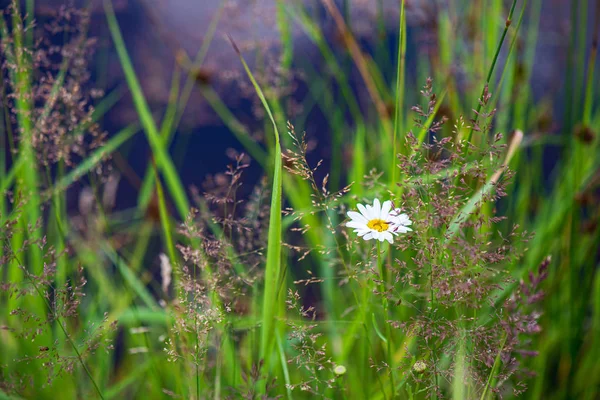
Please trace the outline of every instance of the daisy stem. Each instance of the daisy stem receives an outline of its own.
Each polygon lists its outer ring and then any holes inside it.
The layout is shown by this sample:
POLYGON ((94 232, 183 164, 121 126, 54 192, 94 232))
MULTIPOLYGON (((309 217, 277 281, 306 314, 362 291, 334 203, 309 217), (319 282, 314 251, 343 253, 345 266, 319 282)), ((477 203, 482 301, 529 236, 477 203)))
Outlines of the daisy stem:
MULTIPOLYGON (((382 295, 384 294, 385 290, 386 274, 385 267, 384 263, 382 263, 381 258, 381 245, 379 241, 378 241, 376 245, 377 257, 377 264, 379 269, 380 279, 380 291, 382 295)), ((384 309, 387 309, 386 301, 384 296, 384 309)))
POLYGON ((389 313, 388 300, 385 295, 387 283, 387 275, 386 264, 384 260, 382 260, 381 253, 381 242, 377 241, 377 263, 379 268, 380 278, 380 290, 382 297, 383 295, 382 301, 384 312, 384 322, 386 329, 387 344, 386 353, 387 362, 390 369, 390 376, 391 398, 394 398, 395 387, 393 369, 393 355, 391 331, 389 321, 390 317, 389 313))

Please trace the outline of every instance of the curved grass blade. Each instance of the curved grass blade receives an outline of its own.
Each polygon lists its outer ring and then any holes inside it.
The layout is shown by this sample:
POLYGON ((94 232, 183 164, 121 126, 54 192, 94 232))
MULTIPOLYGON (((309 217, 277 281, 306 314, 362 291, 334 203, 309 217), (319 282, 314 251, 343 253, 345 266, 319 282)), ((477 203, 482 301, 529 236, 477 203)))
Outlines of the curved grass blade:
POLYGON ((135 275, 131 269, 123 259, 108 245, 102 242, 101 247, 106 255, 115 265, 123 278, 132 289, 140 298, 149 309, 159 309, 159 306, 153 297, 144 285, 135 275))
POLYGON ((396 88, 395 99, 393 143, 391 170, 391 181, 390 190, 396 192, 396 165, 397 149, 398 135, 402 130, 404 114, 403 112, 404 102, 405 78, 406 39, 405 3, 405 0, 402 0, 399 22, 399 34, 397 54, 396 88))
POLYGON ((143 93, 130 59, 110 0, 104 0, 104 7, 108 24, 127 82, 129 86, 138 115, 147 137, 158 168, 164 176, 165 182, 172 196, 181 218, 186 218, 189 211, 189 204, 185 190, 170 156, 165 149, 157 127, 143 93))
POLYGON ((375 315, 376 314, 372 313, 372 320, 373 326, 377 335, 384 343, 388 343, 388 339, 385 336, 381 331, 376 320, 375 315))
MULTIPOLYGON (((171 128, 173 125, 177 111, 177 98, 179 94, 180 78, 179 70, 176 68, 173 75, 168 105, 165 113, 160 131, 160 135, 164 147, 167 148, 171 142, 172 136, 174 129, 171 128)), ((151 164, 146 167, 146 171, 144 177, 138 196, 138 204, 142 210, 145 210, 150 202, 154 189, 155 175, 154 170, 156 169, 154 165, 151 164)))
POLYGON ((247 74, 253 85, 255 90, 273 125, 275 140, 273 152, 274 161, 273 172, 273 181, 268 236, 268 243, 262 313, 262 323, 260 356, 268 367, 267 357, 270 353, 275 332, 275 321, 280 308, 278 302, 278 287, 281 277, 282 221, 281 209, 282 203, 282 158, 279 133, 275 119, 263 93, 233 39, 229 38, 242 63, 247 74))
POLYGON ((283 343, 280 332, 276 332, 277 346, 280 359, 281 366, 283 373, 286 386, 286 392, 288 400, 292 400, 293 398, 291 387, 291 381, 288 366, 287 368, 288 361, 285 356, 285 351, 283 347, 283 343))

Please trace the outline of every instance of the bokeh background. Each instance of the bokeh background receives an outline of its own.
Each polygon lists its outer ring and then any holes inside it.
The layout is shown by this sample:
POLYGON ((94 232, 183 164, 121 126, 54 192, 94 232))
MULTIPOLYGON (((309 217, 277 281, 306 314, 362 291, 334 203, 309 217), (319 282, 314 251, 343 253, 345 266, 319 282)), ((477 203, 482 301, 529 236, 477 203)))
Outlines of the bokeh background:
MULTIPOLYGON (((292 24, 293 60, 290 70, 282 77, 277 65, 282 55, 281 35, 276 19, 277 3, 269 0, 243 1, 117 0, 114 6, 130 56, 148 102, 158 121, 167 108, 174 69, 196 74, 199 85, 208 84, 255 138, 262 139, 264 113, 227 37, 231 35, 249 57, 251 67, 261 64, 258 72, 264 83, 278 85, 287 106, 287 119, 294 123, 298 131, 306 131, 317 147, 310 157, 329 163, 332 153, 343 153, 345 149, 332 145, 331 129, 322 110, 312 98, 316 92, 308 87, 314 84, 311 75, 327 76, 332 74, 318 48, 297 24, 292 24), (190 71, 191 61, 198 52, 214 19, 218 19, 214 36, 200 71, 190 71)), ((539 31, 535 46, 534 62, 528 77, 533 102, 541 104, 540 133, 547 135, 568 135, 563 126, 571 10, 573 4, 563 0, 544 0, 539 3, 539 31)), ((171 148, 185 185, 201 185, 206 175, 224 171, 230 162, 226 149, 245 150, 196 86, 183 114, 171 148)), ((412 0, 406 3, 407 19, 407 80, 413 97, 439 62, 439 10, 448 10, 458 21, 457 32, 479 29, 497 29, 504 24, 505 16, 479 22, 456 2, 412 0)), ((93 65, 93 85, 105 91, 119 93, 119 101, 103 116, 102 125, 110 133, 138 119, 107 26, 102 2, 97 0, 68 2, 56 0, 45 0, 36 2, 36 18, 40 25, 54 18, 62 6, 89 7, 91 13, 90 36, 98 39, 93 65)), ((364 50, 380 63, 386 81, 392 82, 395 75, 394 63, 398 37, 399 3, 391 0, 353 0, 348 2, 352 30, 364 50)), ((120 209, 135 206, 135 176, 143 173, 150 156, 150 149, 143 136, 137 136, 124 147, 119 161, 122 177, 117 196, 120 209)), ((292 0, 309 8, 337 55, 345 61, 351 87, 363 110, 367 110, 371 102, 359 73, 348 57, 333 21, 319 2, 292 0)), ((481 84, 481 76, 468 76, 459 56, 450 65, 464 93, 481 84)), ((594 31, 594 2, 588 2, 585 15, 588 19, 585 48, 589 51, 594 31)), ((250 187, 260 174, 260 168, 254 162, 247 176, 250 187)), ((550 151, 544 169, 549 175, 558 153, 550 151)), ((526 15, 522 31, 526 31, 531 15, 526 15)), ((466 50, 472 48, 473 43, 464 43, 466 50)))
MULTIPOLYGON (((307 193, 295 176, 284 187, 283 204, 307 212, 301 217, 285 214, 285 259, 290 265, 289 285, 314 277, 316 284, 302 289, 302 303, 317 308, 318 318, 343 314, 345 287, 340 286, 340 310, 335 310, 334 280, 343 276, 340 260, 322 250, 336 239, 353 244, 343 224, 346 210, 378 193, 394 193, 393 151, 384 126, 399 115, 399 138, 405 139, 410 130, 418 131, 414 106, 426 103, 419 91, 431 76, 436 100, 434 117, 450 121, 440 129, 423 128, 425 141, 465 134, 469 129, 452 129, 456 119, 475 120, 486 81, 492 94, 490 107, 496 110, 489 136, 476 134, 473 140, 480 146, 493 133, 502 132, 501 145, 516 143, 519 150, 507 157, 513 174, 502 199, 472 215, 505 216, 488 232, 498 244, 514 225, 535 235, 526 245, 515 239, 515 259, 503 266, 514 290, 526 281, 542 291, 533 295, 531 335, 524 340, 534 351, 523 356, 524 399, 600 399, 600 206, 600 92, 597 49, 600 32, 600 0, 405 0, 405 79, 397 87, 400 0, 333 0, 362 56, 354 55, 351 42, 322 0, 112 0, 112 6, 135 74, 157 127, 169 121, 168 150, 185 194, 205 208, 202 229, 214 222, 227 227, 229 216, 247 222, 239 209, 227 214, 228 200, 202 202, 229 184, 228 166, 243 160, 243 177, 233 185, 240 200, 267 193, 272 172, 273 128, 235 49, 237 45, 273 108, 285 151, 295 146, 286 133, 288 120, 298 133, 306 132, 308 165, 319 166, 315 173, 317 183, 327 179, 328 195, 353 182, 357 185, 343 192, 334 212, 325 207, 325 218, 307 193), (298 226, 308 214, 316 228, 303 237, 298 226), (356 60, 364 59, 377 95, 373 94, 356 60), (310 257, 293 257, 294 245, 314 247, 310 257), (375 168, 393 185, 377 186, 375 168)), ((104 148, 91 146, 72 163, 45 163, 43 147, 36 143, 42 177, 27 183, 27 173, 17 168, 22 150, 9 149, 4 139, 1 176, 6 195, 1 210, 24 229, 42 221, 38 232, 3 237, 8 253, 22 251, 30 264, 38 255, 19 239, 48 237, 51 244, 71 253, 58 263, 56 283, 75 279, 77 266, 83 265, 91 293, 81 304, 81 312, 67 314, 74 337, 84 344, 87 323, 117 314, 123 322, 110 334, 116 350, 108 356, 89 355, 98 381, 114 399, 125 393, 133 398, 144 390, 158 396, 175 381, 186 379, 163 352, 168 313, 176 302, 173 289, 164 284, 165 252, 174 260, 181 256, 172 244, 189 240, 180 225, 184 213, 172 180, 164 174, 140 122, 144 120, 115 39, 115 26, 109 27, 105 0, 24 0, 20 10, 32 9, 24 18, 46 55, 66 44, 81 32, 81 21, 85 21, 86 54, 74 61, 88 61, 82 87, 72 80, 68 90, 90 92, 104 146, 132 127, 136 129, 112 151, 93 159, 104 148), (53 201, 19 215, 9 198, 21 189, 37 189, 53 201), (165 368, 137 386, 137 351, 148 355, 147 370, 165 368), (115 291, 111 300, 97 294, 115 291), (161 214, 162 200, 171 219, 161 214), (86 9, 85 18, 71 10, 86 9), (82 164, 84 173, 70 176, 82 164), (127 262, 133 273, 122 273, 127 262), (162 175, 155 180, 156 163, 162 175)), ((258 316, 267 226, 242 238, 259 245, 242 301, 231 320, 258 316)), ((32 346, 25 336, 10 335, 22 326, 6 322, 4 368, 1 383, 12 373, 41 372, 46 365, 11 363, 32 346)), ((20 88, 10 81, 11 67, 4 55, 3 127, 23 127, 13 92, 20 88)), ((74 360, 75 379, 63 378, 69 395, 82 398, 94 390, 74 360)), ((61 58, 58 63, 45 64, 32 76, 57 78, 61 58)), ((373 383, 356 379, 348 383, 373 394, 380 389, 373 383)), ((20 262, 10 259, 12 269, 0 278, 24 277, 20 262)), ((206 382, 212 380, 212 356, 220 351, 208 344, 206 382)), ((28 393, 52 399, 52 388, 32 385, 28 393)), ((19 25, 10 16, 9 0, 0 2, 8 27, 19 25)), ((252 360, 254 348, 239 339, 243 361, 252 360)), ((219 256, 223 247, 211 236, 203 245, 219 256)), ((365 364, 348 373, 360 373, 373 378, 376 370, 365 364)), ((510 397, 522 387, 511 382, 500 394, 510 397)), ((236 364, 223 379, 241 383, 236 364)), ((259 323, 243 321, 243 331, 251 337, 259 323)), ((256 213, 256 220, 267 221, 267 199, 256 213)), ((21 303, 6 293, 6 311, 21 303)), ((483 177, 494 176, 492 155, 483 177)), ((419 252, 403 248, 402 256, 410 259, 419 252)), ((406 156, 408 147, 401 140, 397 152, 406 156)), ((376 326, 364 337, 382 337, 376 326)), ((339 246, 339 254, 351 253, 355 248, 339 246)), ((349 335, 348 348, 352 352, 356 335, 349 335)), ((468 186, 475 191, 481 183, 474 179, 468 186)), ((60 334, 54 320, 48 330, 60 334)), ((443 390, 461 394, 447 383, 443 390)), ((419 294, 425 308, 428 293, 419 294)), ((59 349, 69 348, 61 338, 59 349)))

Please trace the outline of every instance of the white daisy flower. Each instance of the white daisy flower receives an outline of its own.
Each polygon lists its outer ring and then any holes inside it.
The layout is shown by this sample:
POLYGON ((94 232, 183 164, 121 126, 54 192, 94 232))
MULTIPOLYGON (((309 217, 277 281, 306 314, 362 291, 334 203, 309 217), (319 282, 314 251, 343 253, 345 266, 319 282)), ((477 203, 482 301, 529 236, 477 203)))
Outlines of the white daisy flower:
POLYGON ((407 214, 403 214, 399 208, 393 208, 393 203, 388 200, 381 204, 379 199, 375 199, 372 206, 359 204, 357 206, 360 213, 355 211, 349 211, 347 214, 351 220, 346 225, 347 227, 354 228, 354 232, 365 240, 375 239, 382 242, 385 240, 392 244, 393 240, 393 236, 402 233, 412 231, 409 227, 412 223, 407 214))

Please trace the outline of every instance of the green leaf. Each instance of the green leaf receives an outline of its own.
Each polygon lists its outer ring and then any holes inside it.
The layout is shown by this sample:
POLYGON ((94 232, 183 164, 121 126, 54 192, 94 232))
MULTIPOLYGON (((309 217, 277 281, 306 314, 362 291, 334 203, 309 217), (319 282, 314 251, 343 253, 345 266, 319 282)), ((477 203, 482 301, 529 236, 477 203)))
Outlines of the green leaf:
POLYGON ((372 322, 376 333, 383 342, 387 344, 388 340, 383 334, 380 330, 374 314, 373 312, 372 315, 372 322))

